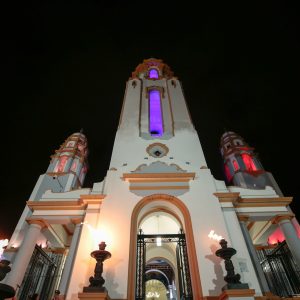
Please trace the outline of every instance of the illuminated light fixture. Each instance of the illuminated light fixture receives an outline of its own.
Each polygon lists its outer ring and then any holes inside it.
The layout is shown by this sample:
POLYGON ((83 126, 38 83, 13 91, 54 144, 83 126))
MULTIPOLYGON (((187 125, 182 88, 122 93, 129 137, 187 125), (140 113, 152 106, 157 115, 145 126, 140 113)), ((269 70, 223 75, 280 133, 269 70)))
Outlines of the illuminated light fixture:
POLYGON ((159 298, 160 296, 161 295, 157 292, 150 292, 150 291, 146 294, 146 298, 159 298))
POLYGON ((8 239, 3 239, 1 240, 0 241, 0 258, 1 260, 4 250, 4 246, 5 248, 8 244, 8 239))
MULTIPOLYGON (((162 241, 161 237, 156 237, 156 246, 160 247, 161 245, 162 247, 162 241)), ((159 235, 159 215, 157 215, 157 232, 159 235)))
POLYGON ((156 240, 156 246, 160 247, 161 245, 162 247, 162 242, 161 237, 157 237, 156 240))
POLYGON ((218 235, 213 231, 215 230, 211 230, 209 234, 208 235, 209 238, 219 241, 223 239, 223 237, 218 235))

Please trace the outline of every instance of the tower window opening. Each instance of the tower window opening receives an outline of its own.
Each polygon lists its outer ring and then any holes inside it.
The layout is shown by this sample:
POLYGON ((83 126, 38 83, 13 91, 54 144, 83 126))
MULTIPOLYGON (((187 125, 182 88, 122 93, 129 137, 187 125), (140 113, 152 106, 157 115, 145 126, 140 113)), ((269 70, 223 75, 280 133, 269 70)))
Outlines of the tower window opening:
POLYGON ((249 154, 245 154, 245 153, 241 155, 246 168, 249 171, 256 171, 257 169, 256 165, 254 163, 252 158, 249 154))
POLYGON ((57 172, 63 172, 68 158, 67 156, 62 156, 61 158, 60 156, 59 163, 57 168, 57 172))
POLYGON ((149 78, 152 79, 157 79, 159 78, 159 74, 158 70, 153 68, 154 69, 150 69, 149 72, 149 78))
POLYGON ((239 166, 236 160, 233 160, 233 166, 235 171, 238 171, 239 170, 239 166))
POLYGON ((232 176, 229 168, 227 164, 225 164, 224 167, 225 175, 227 179, 228 182, 230 182, 232 178, 232 176))
POLYGON ((163 121, 162 114, 161 99, 161 95, 159 90, 154 89, 149 91, 149 124, 150 134, 153 136, 162 136, 163 132, 163 121))

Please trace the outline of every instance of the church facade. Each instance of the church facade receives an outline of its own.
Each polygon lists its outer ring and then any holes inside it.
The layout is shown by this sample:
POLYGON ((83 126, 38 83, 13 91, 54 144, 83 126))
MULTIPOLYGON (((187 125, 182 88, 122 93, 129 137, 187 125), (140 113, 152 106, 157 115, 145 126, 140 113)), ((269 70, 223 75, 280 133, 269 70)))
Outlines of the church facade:
POLYGON ((88 148, 87 137, 81 132, 70 135, 53 155, 47 171, 40 176, 4 253, 5 257, 11 261, 11 270, 3 282, 17 289, 17 298, 22 300, 29 295, 38 292, 42 300, 52 299, 54 290, 59 290, 61 299, 71 300, 84 299, 221 299, 226 298, 261 299, 297 296, 300 270, 300 254, 299 225, 289 206, 293 198, 283 196, 272 174, 264 170, 253 149, 237 133, 226 131, 221 138, 220 148, 224 163, 226 182, 215 179, 207 165, 198 135, 192 123, 180 81, 163 61, 149 58, 139 65, 127 82, 120 120, 116 135, 109 169, 103 181, 94 183, 93 188, 82 188, 87 169, 88 148), (225 267, 224 260, 216 255, 220 239, 226 240, 230 249, 234 248, 236 252, 225 267), (98 249, 99 242, 106 242, 107 259, 96 267, 96 259, 89 254, 98 249), (284 248, 288 250, 289 260, 284 264, 271 259, 270 253, 284 248), (232 262, 236 276, 235 283, 225 282, 224 277, 232 272, 229 263, 232 262), (101 291, 92 285, 97 276, 103 276, 105 283, 101 283, 101 291), (291 287, 282 295, 277 289, 280 284, 291 287), (285 269, 286 276, 278 279, 281 269, 285 269), (272 245, 270 238, 275 238, 276 245, 272 245), (292 273, 286 271, 288 263, 292 273))

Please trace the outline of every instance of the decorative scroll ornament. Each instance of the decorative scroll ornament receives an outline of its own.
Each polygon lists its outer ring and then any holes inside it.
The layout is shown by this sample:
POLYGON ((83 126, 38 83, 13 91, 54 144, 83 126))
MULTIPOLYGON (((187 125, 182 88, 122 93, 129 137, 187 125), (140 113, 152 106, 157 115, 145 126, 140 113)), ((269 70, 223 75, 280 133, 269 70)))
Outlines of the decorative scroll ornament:
POLYGON ((149 58, 151 59, 145 59, 142 63, 137 66, 134 72, 132 72, 132 78, 139 78, 141 74, 145 74, 143 75, 147 77, 148 71, 151 67, 154 67, 159 70, 161 76, 169 79, 170 78, 174 77, 174 75, 172 71, 168 65, 164 63, 161 59, 149 58))

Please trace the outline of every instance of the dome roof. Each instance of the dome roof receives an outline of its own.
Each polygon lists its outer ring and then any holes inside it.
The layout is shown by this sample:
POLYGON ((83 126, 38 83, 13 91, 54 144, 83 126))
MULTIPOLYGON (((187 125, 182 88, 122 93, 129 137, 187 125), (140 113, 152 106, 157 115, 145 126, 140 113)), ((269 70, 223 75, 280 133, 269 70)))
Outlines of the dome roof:
POLYGON ((234 152, 235 151, 240 151, 240 149, 245 147, 249 147, 248 145, 241 136, 236 133, 232 131, 227 131, 221 136, 220 141, 220 146, 222 155, 227 155, 234 152))

